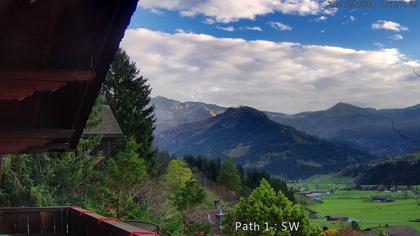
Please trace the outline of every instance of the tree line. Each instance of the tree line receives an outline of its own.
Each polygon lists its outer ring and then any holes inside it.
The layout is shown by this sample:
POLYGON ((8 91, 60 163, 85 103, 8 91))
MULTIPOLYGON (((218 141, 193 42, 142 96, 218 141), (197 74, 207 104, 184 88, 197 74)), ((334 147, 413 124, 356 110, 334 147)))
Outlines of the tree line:
POLYGON ((255 169, 245 169, 241 166, 234 163, 230 158, 223 161, 219 159, 215 159, 198 156, 196 157, 189 155, 183 158, 192 168, 195 168, 210 180, 228 188, 242 195, 248 195, 251 191, 259 186, 261 180, 265 179, 275 191, 281 191, 286 197, 292 201, 294 201, 294 190, 288 187, 286 183, 282 179, 272 176, 266 172, 255 169))

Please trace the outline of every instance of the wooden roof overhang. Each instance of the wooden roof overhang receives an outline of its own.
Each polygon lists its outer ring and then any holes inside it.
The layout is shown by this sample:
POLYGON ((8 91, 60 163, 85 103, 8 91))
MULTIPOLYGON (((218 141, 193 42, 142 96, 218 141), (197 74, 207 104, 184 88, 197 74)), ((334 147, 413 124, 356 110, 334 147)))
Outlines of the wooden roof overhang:
POLYGON ((62 151, 75 149, 110 64, 128 25, 131 17, 136 8, 138 0, 0 0, 0 154, 9 153, 20 153, 46 151, 62 151))

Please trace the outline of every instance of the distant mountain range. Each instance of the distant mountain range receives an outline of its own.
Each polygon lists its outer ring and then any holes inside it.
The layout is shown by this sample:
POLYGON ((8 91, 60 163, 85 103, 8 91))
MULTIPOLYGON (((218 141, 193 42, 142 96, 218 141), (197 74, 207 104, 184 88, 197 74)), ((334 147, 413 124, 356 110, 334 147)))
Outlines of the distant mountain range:
POLYGON ((379 156, 399 154, 409 152, 419 147, 420 143, 416 142, 412 142, 412 140, 420 140, 420 105, 399 109, 383 109, 379 110, 371 108, 363 108, 343 103, 338 103, 330 109, 323 111, 301 113, 294 115, 286 115, 275 113, 268 113, 271 119, 283 124, 289 125, 305 132, 339 143, 345 144, 357 149, 379 156))
POLYGON ((280 124, 268 118, 266 114, 250 107, 241 107, 237 108, 229 108, 223 113, 210 118, 192 123, 187 123, 165 130, 155 136, 155 145, 160 149, 179 155, 194 155, 209 156, 215 158, 231 158, 246 168, 255 168, 262 169, 272 174, 293 178, 307 177, 316 174, 327 173, 339 170, 349 165, 365 162, 373 158, 368 154, 312 136, 288 126, 280 124))
MULTIPOLYGON (((307 112, 291 115, 273 112, 264 112, 270 119, 279 123, 293 127, 299 130, 318 137, 327 139, 331 142, 338 144, 343 144, 353 148, 379 156, 393 155, 410 152, 420 146, 420 128, 420 105, 399 109, 383 109, 363 108, 343 103, 339 103, 329 109, 321 111, 307 112)), ((186 123, 193 123, 213 117, 218 114, 225 112, 227 108, 216 105, 197 102, 181 102, 161 97, 151 99, 156 108, 157 124, 156 135, 164 131, 186 123)))

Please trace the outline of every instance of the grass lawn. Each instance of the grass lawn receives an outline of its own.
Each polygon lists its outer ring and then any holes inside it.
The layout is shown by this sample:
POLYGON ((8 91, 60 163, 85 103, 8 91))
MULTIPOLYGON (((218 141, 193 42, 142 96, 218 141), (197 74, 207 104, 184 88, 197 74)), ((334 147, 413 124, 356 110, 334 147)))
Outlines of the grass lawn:
POLYGON ((415 199, 416 197, 415 193, 409 192, 382 192, 370 190, 353 190, 351 191, 337 191, 333 194, 329 196, 327 196, 327 199, 362 199, 367 200, 373 197, 377 196, 386 197, 390 197, 396 199, 415 199))
POLYGON ((331 197, 324 198, 323 203, 318 203, 309 207, 316 212, 321 219, 312 220, 320 225, 326 225, 332 228, 339 228, 341 223, 327 222, 323 219, 327 215, 345 215, 353 218, 359 221, 359 223, 362 229, 369 227, 374 227, 387 224, 392 225, 408 225, 420 231, 420 223, 410 222, 411 220, 420 218, 420 199, 398 199, 394 202, 390 203, 377 203, 369 202, 363 198, 354 198, 354 195, 362 195, 363 193, 358 192, 353 195, 352 198, 343 198, 341 194, 340 198, 334 197, 334 193, 331 197))

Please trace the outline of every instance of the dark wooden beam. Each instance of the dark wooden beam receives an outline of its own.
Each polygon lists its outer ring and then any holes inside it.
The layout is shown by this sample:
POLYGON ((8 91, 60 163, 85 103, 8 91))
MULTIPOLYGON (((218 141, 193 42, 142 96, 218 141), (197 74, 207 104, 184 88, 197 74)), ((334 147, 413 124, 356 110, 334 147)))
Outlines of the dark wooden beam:
POLYGON ((71 129, 1 129, 0 132, 0 139, 46 139, 50 140, 55 139, 68 139, 73 136, 75 130, 71 129))
MULTIPOLYGON (((56 25, 56 23, 58 12, 59 7, 62 0, 52 0, 51 3, 51 7, 49 20, 46 34, 44 44, 44 55, 45 62, 44 60, 45 65, 48 65, 50 58, 51 48, 52 38, 54 34, 56 25)), ((30 1, 34 1, 36 0, 32 0, 30 1)))
POLYGON ((91 70, 78 71, 74 70, 6 70, 2 69, 4 70, 0 70, 0 85, 2 85, 4 81, 10 80, 14 81, 18 80, 27 81, 39 81, 61 82, 84 81, 92 81, 95 77, 95 72, 91 70))

